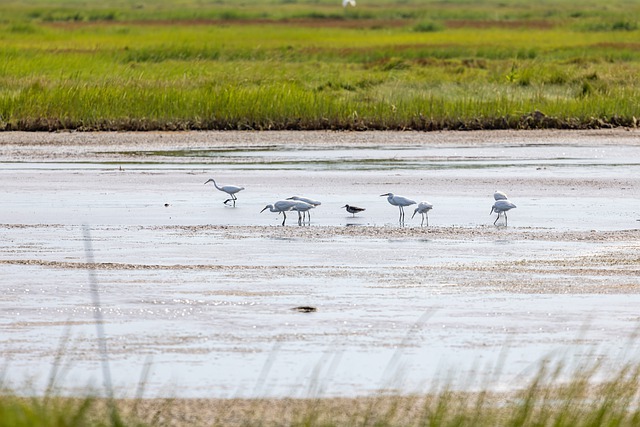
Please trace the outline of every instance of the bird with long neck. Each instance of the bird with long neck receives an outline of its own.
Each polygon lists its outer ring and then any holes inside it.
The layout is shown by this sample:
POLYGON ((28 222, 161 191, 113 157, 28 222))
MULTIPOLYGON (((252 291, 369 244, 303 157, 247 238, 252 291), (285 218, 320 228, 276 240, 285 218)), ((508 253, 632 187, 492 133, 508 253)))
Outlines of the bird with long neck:
POLYGON ((245 189, 246 188, 233 185, 226 185, 221 187, 217 185, 216 181, 213 179, 209 179, 204 183, 205 185, 210 182, 212 182, 216 189, 217 189, 228 194, 231 197, 224 201, 225 206, 229 201, 232 201, 234 206, 237 199, 235 194, 245 189))
POLYGON ((268 209, 272 212, 280 214, 281 212, 284 217, 282 224, 284 227, 286 220, 286 211, 291 211, 296 202, 287 200, 280 200, 273 204, 269 204, 264 207, 261 211, 261 213, 268 209))
POLYGON ((297 211, 298 213, 298 224, 301 225, 304 220, 304 216, 305 212, 308 216, 308 220, 310 224, 310 209, 316 208, 315 207, 315 205, 311 204, 301 201, 295 201, 295 203, 291 209, 293 211, 297 211))
POLYGON ((380 196, 386 196, 388 201, 391 205, 399 207, 400 215, 399 219, 400 223, 404 223, 404 212, 403 207, 412 205, 417 203, 415 201, 402 196, 396 195, 392 193, 385 193, 380 196))
POLYGON ((505 228, 507 225, 507 212, 511 209, 516 208, 516 205, 506 199, 500 199, 496 200, 491 209, 490 215, 495 211, 498 215, 494 223, 495 226, 496 224, 502 214, 504 214, 505 220, 505 228))
MULTIPOLYGON (((321 205, 321 202, 316 200, 304 197, 298 196, 293 196, 288 198, 285 200, 290 200, 303 202, 311 205, 314 207, 321 205)), ((307 213, 308 215, 308 211, 302 211, 302 219, 303 221, 305 217, 305 213, 307 213)), ((310 220, 310 214, 309 216, 309 222, 310 220)))
POLYGON ((416 213, 420 213, 422 217, 421 226, 424 224, 424 220, 426 215, 427 222, 427 226, 429 225, 428 222, 428 211, 432 209, 433 205, 426 201, 423 201, 418 204, 418 206, 414 211, 412 218, 414 217, 416 213))

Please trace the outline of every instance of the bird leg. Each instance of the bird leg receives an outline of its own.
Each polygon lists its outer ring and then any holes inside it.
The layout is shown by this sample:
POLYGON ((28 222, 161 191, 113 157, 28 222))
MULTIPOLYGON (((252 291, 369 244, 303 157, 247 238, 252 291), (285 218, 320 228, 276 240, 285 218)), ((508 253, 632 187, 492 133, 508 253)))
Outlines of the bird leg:
POLYGON ((500 213, 498 213, 498 215, 496 219, 493 224, 496 225, 497 222, 500 217, 500 213))
POLYGON ((420 215, 422 216, 421 226, 423 226, 424 222, 424 214, 420 215))
POLYGON ((286 215, 284 211, 280 212, 282 213, 284 218, 282 224, 283 227, 285 224, 286 219, 286 215))
POLYGON ((504 212, 505 220, 505 227, 507 227, 507 214, 508 213, 504 212))

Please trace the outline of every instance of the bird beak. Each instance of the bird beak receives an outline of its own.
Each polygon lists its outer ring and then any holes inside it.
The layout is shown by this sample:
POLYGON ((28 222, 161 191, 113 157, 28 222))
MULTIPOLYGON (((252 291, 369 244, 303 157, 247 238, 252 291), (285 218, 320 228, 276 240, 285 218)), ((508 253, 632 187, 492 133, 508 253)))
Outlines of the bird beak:
POLYGON ((492 206, 491 210, 490 215, 493 213, 494 209, 492 206))
POLYGON ((384 196, 389 196, 389 193, 384 194, 380 195, 381 197, 384 196))
POLYGON ((260 211, 261 213, 265 211, 268 207, 267 205, 265 208, 264 208, 260 211))
POLYGON ((411 218, 413 219, 416 213, 417 213, 417 209, 415 210, 414 211, 414 212, 411 218))
POLYGON ((209 180, 204 183, 205 184, 212 181, 210 178, 209 180))
POLYGON ((345 205, 340 208, 345 208, 348 206, 346 205, 345 205))

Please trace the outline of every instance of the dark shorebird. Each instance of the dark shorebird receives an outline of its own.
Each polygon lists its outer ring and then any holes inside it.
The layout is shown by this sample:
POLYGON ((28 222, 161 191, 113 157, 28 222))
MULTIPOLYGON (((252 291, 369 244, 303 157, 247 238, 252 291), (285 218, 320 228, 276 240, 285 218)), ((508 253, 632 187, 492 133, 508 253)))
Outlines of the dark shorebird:
POLYGON ((229 201, 233 201, 233 206, 235 206, 235 202, 238 198, 234 195, 240 191, 244 190, 244 187, 235 186, 233 185, 228 185, 220 187, 217 184, 214 179, 210 179, 204 183, 206 184, 212 182, 217 189, 226 193, 230 196, 230 198, 224 201, 225 206, 229 201))
POLYGON ((341 208, 346 208, 346 211, 353 214, 353 218, 355 215, 355 214, 361 212, 365 210, 365 208, 361 208, 356 206, 352 206, 347 204, 348 205, 345 205, 341 208))
POLYGON ((506 212, 511 209, 517 206, 508 200, 504 199, 499 199, 501 200, 496 200, 492 207, 490 214, 495 212, 499 215, 494 222, 494 226, 502 214, 504 214, 505 220, 505 228, 507 225, 507 216, 506 212))
POLYGON ((423 201, 418 204, 418 206, 414 211, 412 218, 414 217, 416 213, 420 213, 422 217, 421 227, 424 223, 425 215, 427 219, 427 226, 429 225, 428 222, 428 211, 432 209, 433 205, 426 201, 423 201))

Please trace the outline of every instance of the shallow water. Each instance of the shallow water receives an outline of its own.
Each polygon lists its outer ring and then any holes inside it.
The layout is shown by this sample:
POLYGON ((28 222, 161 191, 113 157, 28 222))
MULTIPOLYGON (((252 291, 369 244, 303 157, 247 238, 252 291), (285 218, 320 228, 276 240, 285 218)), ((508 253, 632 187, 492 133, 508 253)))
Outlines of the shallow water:
POLYGON ((42 157, 42 146, 22 145, 19 153, 4 150, 1 165, 3 212, 0 226, 1 336, 6 382, 28 393, 42 393, 59 353, 63 354, 56 384, 64 393, 77 393, 89 386, 103 389, 83 225, 88 226, 114 385, 118 396, 134 396, 146 364, 145 397, 355 396, 384 390, 428 391, 436 380, 449 380, 463 388, 520 386, 546 356, 577 363, 596 356, 615 359, 633 354, 638 343, 626 341, 638 327, 640 252, 636 231, 640 228, 640 145, 625 140, 618 145, 595 135, 576 142, 575 138, 523 136, 511 144, 490 140, 469 144, 470 134, 459 134, 459 141, 430 145, 423 134, 390 134, 385 143, 343 143, 341 134, 321 134, 317 146, 306 133, 304 145, 282 142, 282 134, 262 134, 248 146, 226 144, 224 134, 194 134, 195 144, 181 146, 179 142, 147 147, 125 147, 94 146, 88 151, 42 157), (298 226, 296 213, 289 214, 284 228, 280 214, 259 211, 268 203, 297 194, 323 201, 312 213, 310 225, 298 226), (378 195, 393 192, 434 204, 427 229, 408 207, 404 224, 398 223, 398 210, 378 195), (490 210, 496 188, 507 192, 518 207, 508 213, 509 226, 494 227, 490 210), (226 195, 203 183, 209 178, 246 187, 234 207, 222 205, 226 195), (347 203, 367 208, 354 217, 340 208, 347 203), (299 306, 316 306, 317 312, 302 313, 292 309, 299 306))

